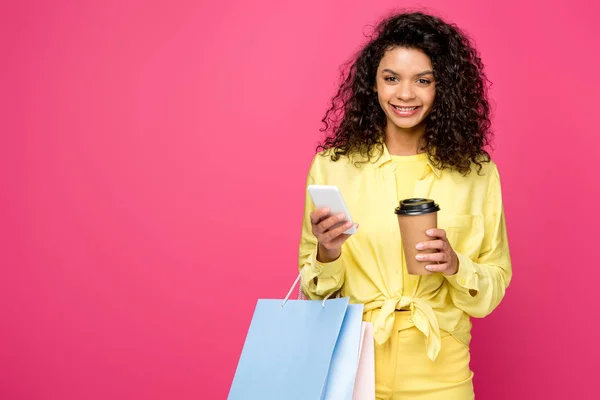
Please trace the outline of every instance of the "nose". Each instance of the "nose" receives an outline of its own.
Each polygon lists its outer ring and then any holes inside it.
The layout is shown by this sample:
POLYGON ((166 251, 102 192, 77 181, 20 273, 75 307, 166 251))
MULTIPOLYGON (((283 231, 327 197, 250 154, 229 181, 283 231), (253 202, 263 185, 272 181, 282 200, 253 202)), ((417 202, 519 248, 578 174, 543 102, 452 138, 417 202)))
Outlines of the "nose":
POLYGON ((398 86, 398 90, 396 93, 396 97, 401 100, 405 101, 412 100, 415 96, 411 85, 410 82, 404 82, 399 85, 398 86))

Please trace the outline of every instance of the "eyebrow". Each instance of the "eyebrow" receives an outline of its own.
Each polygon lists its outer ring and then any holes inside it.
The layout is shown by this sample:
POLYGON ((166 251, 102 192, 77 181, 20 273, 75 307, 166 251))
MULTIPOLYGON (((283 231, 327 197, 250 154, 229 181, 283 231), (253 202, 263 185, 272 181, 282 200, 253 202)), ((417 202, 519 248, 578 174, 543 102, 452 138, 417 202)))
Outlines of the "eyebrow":
MULTIPOLYGON (((427 75, 433 75, 433 71, 429 70, 425 70, 427 71, 424 71, 415 75, 417 77, 421 77, 427 75)), ((382 71, 383 72, 387 72, 396 76, 400 76, 401 75, 392 70, 387 68, 382 71)))

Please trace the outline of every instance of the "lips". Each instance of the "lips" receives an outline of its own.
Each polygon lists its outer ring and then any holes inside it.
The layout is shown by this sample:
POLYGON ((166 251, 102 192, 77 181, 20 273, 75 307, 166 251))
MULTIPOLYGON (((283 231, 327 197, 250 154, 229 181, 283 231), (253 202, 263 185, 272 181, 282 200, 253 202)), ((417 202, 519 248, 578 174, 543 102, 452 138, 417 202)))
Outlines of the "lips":
POLYGON ((400 117, 410 117, 414 115, 420 110, 421 106, 403 106, 391 105, 391 108, 394 114, 400 117))

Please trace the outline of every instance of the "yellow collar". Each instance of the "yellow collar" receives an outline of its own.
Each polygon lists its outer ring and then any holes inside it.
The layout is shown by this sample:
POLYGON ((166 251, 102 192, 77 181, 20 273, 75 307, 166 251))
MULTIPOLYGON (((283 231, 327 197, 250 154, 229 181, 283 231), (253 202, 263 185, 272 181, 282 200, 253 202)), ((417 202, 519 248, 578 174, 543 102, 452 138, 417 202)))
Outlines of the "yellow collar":
MULTIPOLYGON (((373 164, 376 168, 380 167, 385 164, 392 161, 391 156, 385 144, 382 144, 383 149, 381 153, 373 164)), ((434 166, 428 158, 427 167, 435 174, 437 178, 441 178, 442 171, 434 166)))

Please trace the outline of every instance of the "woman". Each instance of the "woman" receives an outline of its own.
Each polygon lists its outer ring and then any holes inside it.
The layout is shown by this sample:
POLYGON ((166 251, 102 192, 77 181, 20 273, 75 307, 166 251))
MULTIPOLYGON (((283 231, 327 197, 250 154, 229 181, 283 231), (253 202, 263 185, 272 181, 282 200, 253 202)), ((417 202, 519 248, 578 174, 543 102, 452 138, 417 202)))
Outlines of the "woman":
POLYGON ((364 304, 364 319, 375 326, 376 399, 473 399, 472 373, 469 367, 470 317, 484 317, 497 307, 504 295, 512 274, 498 171, 484 147, 489 143, 490 130, 489 107, 486 95, 486 80, 478 53, 458 28, 435 17, 421 13, 404 13, 390 17, 378 25, 374 36, 357 55, 323 120, 328 135, 319 146, 308 175, 307 184, 335 185, 340 188, 354 221, 361 223, 355 235, 343 234, 353 223, 331 228, 345 216, 330 215, 327 209, 316 209, 307 195, 299 256, 303 293, 310 299, 321 299, 338 291, 352 302, 364 304), (416 245, 419 250, 436 249, 434 253, 419 252, 416 258, 427 262, 430 275, 408 275, 395 210, 400 200, 413 197, 434 199, 439 205, 438 228, 427 231, 430 240, 416 245))

